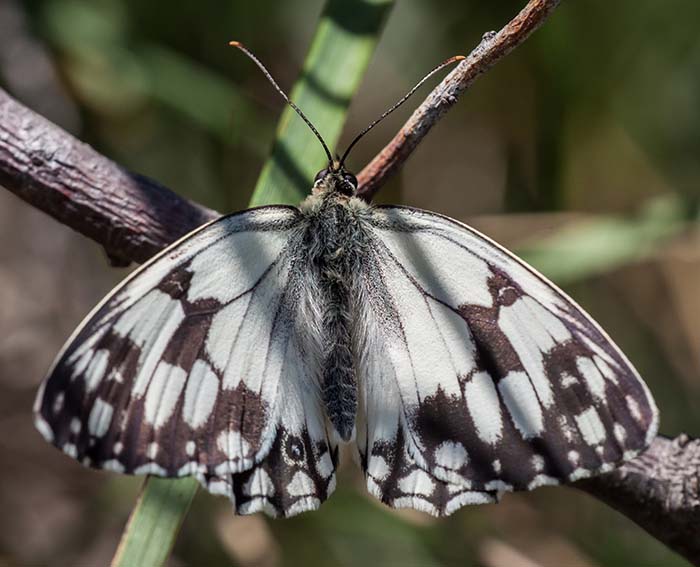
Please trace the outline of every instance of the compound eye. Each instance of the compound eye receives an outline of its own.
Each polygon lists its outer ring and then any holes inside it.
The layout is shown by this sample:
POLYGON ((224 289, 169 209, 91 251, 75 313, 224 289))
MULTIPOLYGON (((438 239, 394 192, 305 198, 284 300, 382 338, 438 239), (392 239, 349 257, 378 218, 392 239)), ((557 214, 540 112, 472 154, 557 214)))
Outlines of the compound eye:
POLYGON ((314 184, 321 180, 322 179, 327 176, 328 172, 328 171, 327 167, 317 173, 314 179, 314 184))
POLYGON ((346 182, 350 183, 353 187, 353 188, 357 189, 358 184, 356 176, 351 173, 347 172, 345 173, 344 174, 344 178, 346 182))

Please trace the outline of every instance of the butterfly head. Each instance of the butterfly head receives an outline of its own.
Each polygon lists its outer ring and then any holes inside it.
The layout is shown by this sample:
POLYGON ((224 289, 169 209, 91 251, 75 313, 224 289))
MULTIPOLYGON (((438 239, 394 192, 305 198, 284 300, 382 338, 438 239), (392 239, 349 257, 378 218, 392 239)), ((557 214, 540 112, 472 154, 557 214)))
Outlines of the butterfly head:
POLYGON ((358 183, 356 176, 347 170, 341 162, 336 159, 329 163, 329 166, 318 172, 315 177, 313 189, 315 193, 338 193, 349 197, 356 194, 358 183))

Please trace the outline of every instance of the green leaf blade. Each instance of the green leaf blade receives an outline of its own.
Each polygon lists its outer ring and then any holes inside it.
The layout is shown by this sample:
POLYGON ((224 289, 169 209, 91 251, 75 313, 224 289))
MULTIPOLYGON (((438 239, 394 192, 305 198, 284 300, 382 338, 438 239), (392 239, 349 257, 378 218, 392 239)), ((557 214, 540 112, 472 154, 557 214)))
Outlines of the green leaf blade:
POLYGON ((174 480, 150 477, 144 483, 139 498, 130 518, 112 563, 112 567, 125 567, 140 566, 147 567, 161 565, 165 562, 174 544, 176 536, 197 490, 198 484, 196 480, 188 478, 174 480))
MULTIPOLYGON (((382 25, 392 4, 390 0, 375 0, 371 2, 348 2, 344 0, 331 0, 326 7, 320 21, 300 77, 292 90, 291 97, 313 123, 333 152, 340 136, 350 102, 361 81, 376 46, 382 25)), ((296 114, 292 108, 287 107, 282 114, 270 158, 263 168, 251 201, 251 206, 274 203, 297 204, 309 191, 314 175, 325 166, 327 159, 323 148, 308 127, 296 114)))

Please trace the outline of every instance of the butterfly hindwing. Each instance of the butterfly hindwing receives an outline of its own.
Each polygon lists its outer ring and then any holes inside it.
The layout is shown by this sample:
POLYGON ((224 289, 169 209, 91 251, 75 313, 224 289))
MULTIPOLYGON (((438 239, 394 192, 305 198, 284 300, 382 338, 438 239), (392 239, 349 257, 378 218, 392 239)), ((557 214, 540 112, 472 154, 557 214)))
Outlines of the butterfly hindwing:
POLYGON ((337 444, 327 435, 323 411, 318 402, 318 396, 298 389, 299 382, 285 381, 280 397, 284 403, 272 446, 267 456, 261 463, 242 473, 215 475, 206 479, 206 485, 211 492, 228 496, 234 503, 238 514, 246 514, 262 511, 271 516, 292 516, 305 511, 316 509, 335 489, 335 469, 338 457, 337 444))
POLYGON ((357 441, 369 493, 393 508, 413 508, 437 516, 444 516, 467 504, 493 503, 497 501, 497 490, 472 490, 468 486, 457 484, 438 478, 424 467, 419 467, 410 452, 406 436, 409 430, 405 423, 404 410, 396 378, 390 363, 373 369, 373 379, 364 383, 365 389, 358 422, 357 441))
POLYGON ((377 207, 372 215, 373 253, 360 280, 367 308, 365 333, 378 338, 366 341, 362 383, 366 383, 365 415, 357 433, 371 491, 383 499, 412 484, 423 471, 423 499, 433 507, 432 513, 446 514, 460 506, 448 505, 438 488, 440 482, 470 491, 464 502, 487 500, 499 491, 531 489, 541 485, 572 481, 608 470, 646 448, 655 434, 658 420, 654 402, 634 369, 603 331, 563 292, 502 248, 469 227, 440 215, 402 207, 377 207))
POLYGON ((262 509, 272 514, 290 515, 318 505, 332 489, 335 449, 328 440, 324 413, 299 341, 299 227, 302 222, 298 210, 290 207, 263 207, 221 218, 187 236, 131 275, 92 312, 64 348, 38 395, 35 413, 37 426, 45 437, 65 453, 90 466, 134 474, 151 474, 169 477, 194 475, 211 491, 229 494, 241 514, 262 509))

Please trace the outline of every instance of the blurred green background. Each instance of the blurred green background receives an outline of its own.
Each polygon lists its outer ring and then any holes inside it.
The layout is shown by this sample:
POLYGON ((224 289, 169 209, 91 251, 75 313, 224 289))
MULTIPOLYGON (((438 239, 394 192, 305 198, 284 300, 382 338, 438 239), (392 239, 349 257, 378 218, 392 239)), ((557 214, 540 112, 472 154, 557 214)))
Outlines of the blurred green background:
MULTIPOLYGON (((518 252, 563 286, 599 320, 637 366, 654 393, 662 413, 661 430, 668 435, 700 432, 700 233, 698 229, 700 194, 700 4, 695 0, 620 2, 564 2, 540 31, 479 81, 428 137, 399 174, 380 193, 377 199, 431 209, 470 223, 518 252)), ((184 195, 224 212, 246 207, 271 145, 283 103, 251 61, 225 44, 239 38, 258 54, 284 88, 289 89, 298 75, 324 4, 320 1, 273 2, 268 0, 179 4, 125 0, 0 0, 0 85, 14 97, 130 169, 151 176, 184 195)), ((44 444, 31 425, 30 408, 37 385, 63 341, 92 305, 127 272, 109 268, 100 248, 4 192, 0 193, 0 508, 0 564, 103 565, 109 563, 139 486, 137 480, 85 470, 44 444)), ((683 561, 622 516, 572 488, 543 488, 531 494, 507 495, 500 505, 463 509, 446 520, 388 509, 367 497, 359 471, 347 453, 337 492, 319 511, 286 521, 233 517, 226 500, 199 492, 170 559, 170 565, 512 566, 682 565, 683 561)), ((526 2, 402 1, 391 8, 367 73, 352 101, 340 148, 443 58, 472 49, 484 32, 502 27, 526 2)), ((364 140, 349 159, 357 171, 380 150, 421 99, 420 94, 364 140)), ((340 1, 346 13, 378 8, 376 2, 340 1)), ((346 33, 363 33, 349 18, 346 33)), ((324 164, 305 163, 305 173, 324 164)), ((313 121, 317 108, 303 108, 313 121)))

